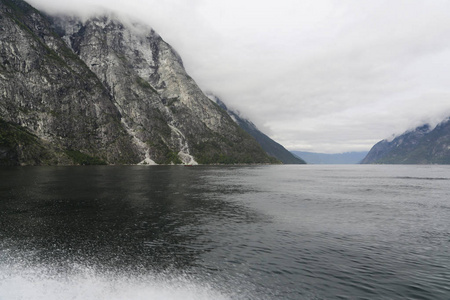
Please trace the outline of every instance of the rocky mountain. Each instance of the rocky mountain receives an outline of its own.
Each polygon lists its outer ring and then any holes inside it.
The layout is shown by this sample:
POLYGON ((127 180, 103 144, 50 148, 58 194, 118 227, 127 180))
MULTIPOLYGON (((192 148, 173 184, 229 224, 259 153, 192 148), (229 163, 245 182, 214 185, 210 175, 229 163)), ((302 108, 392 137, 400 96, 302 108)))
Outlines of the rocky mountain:
POLYGON ((350 152, 329 154, 325 153, 319 153, 299 151, 291 151, 293 154, 303 158, 308 164, 358 164, 364 159, 368 152, 367 151, 363 152, 350 152))
POLYGON ((392 141, 384 140, 374 145, 362 162, 364 164, 371 164, 375 163, 380 164, 450 164, 450 120, 448 119, 433 128, 426 124, 405 133, 393 139, 392 141))
POLYGON ((249 120, 241 116, 239 112, 230 109, 217 96, 212 94, 208 94, 208 97, 226 111, 235 122, 244 130, 256 139, 256 140, 268 155, 275 158, 280 161, 284 164, 305 164, 304 160, 300 158, 295 156, 286 149, 281 145, 273 140, 263 133, 249 120))
POLYGON ((224 110, 208 99, 184 69, 182 60, 175 50, 150 28, 110 14, 83 20, 66 16, 46 16, 21 0, 0 0, 0 164, 78 164, 101 163, 111 164, 232 163, 268 163, 276 161, 267 155, 253 138, 238 126, 224 110))

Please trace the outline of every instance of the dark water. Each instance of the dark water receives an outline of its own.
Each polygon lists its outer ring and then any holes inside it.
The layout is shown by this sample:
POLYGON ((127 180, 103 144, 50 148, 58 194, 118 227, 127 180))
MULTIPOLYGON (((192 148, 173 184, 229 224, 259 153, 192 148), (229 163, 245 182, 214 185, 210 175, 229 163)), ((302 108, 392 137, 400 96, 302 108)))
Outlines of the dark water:
POLYGON ((131 166, 117 167, 104 166, 100 167, 51 167, 0 169, 0 299, 319 299, 450 299, 450 166, 266 166, 244 167, 149 167, 131 166))

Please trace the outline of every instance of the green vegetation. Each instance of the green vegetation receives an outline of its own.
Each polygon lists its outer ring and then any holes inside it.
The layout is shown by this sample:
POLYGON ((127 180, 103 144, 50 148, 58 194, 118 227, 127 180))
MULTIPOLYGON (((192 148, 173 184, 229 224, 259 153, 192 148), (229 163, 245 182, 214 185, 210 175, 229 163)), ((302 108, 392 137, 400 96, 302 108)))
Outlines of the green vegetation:
MULTIPOLYGON (((79 57, 68 47, 64 44, 58 50, 66 57, 71 59, 71 60, 79 62, 81 61, 79 57)), ((56 33, 53 34, 57 35, 56 33)))
POLYGON ((277 159, 267 156, 258 148, 246 148, 245 143, 233 142, 232 140, 222 137, 212 140, 201 142, 193 146, 194 154, 197 162, 201 164, 244 164, 267 163, 275 164, 280 163, 277 159))
POLYGON ((175 102, 179 101, 179 97, 175 97, 173 98, 169 98, 167 101, 167 106, 172 106, 175 102))
MULTIPOLYGON (((111 101, 118 101, 107 89, 101 80, 89 68, 76 53, 80 50, 78 43, 74 43, 75 51, 66 46, 59 36, 65 33, 61 27, 59 34, 51 26, 52 21, 21 0, 4 0, 1 4, 7 6, 3 13, 5 24, 20 31, 16 38, 11 37, 11 45, 29 45, 19 49, 16 60, 33 61, 25 66, 31 73, 21 72, 21 65, 13 63, 8 56, 0 65, 0 72, 10 71, 10 77, 19 79, 23 84, 12 90, 6 116, 27 115, 23 122, 29 126, 29 131, 19 125, 3 122, 4 128, 0 132, 0 158, 19 164, 42 164, 48 161, 52 164, 102 165, 108 162, 135 162, 140 156, 139 150, 133 145, 132 138, 121 123, 120 118, 139 114, 143 117, 132 121, 142 123, 142 132, 138 135, 143 139, 151 139, 154 144, 148 143, 151 147, 151 158, 159 164, 178 164, 182 163, 178 153, 179 148, 174 130, 170 125, 172 121, 179 123, 185 139, 189 144, 189 150, 200 163, 207 164, 268 163, 273 162, 246 133, 238 128, 223 110, 212 110, 210 115, 219 114, 219 119, 228 118, 228 121, 220 122, 213 130, 190 106, 185 105, 176 94, 162 101, 173 113, 173 119, 165 109, 149 109, 146 103, 142 104, 137 101, 157 100, 157 91, 152 85, 152 81, 145 76, 139 77, 133 73, 133 61, 119 50, 116 61, 131 77, 122 82, 129 85, 130 91, 136 93, 136 99, 128 95, 128 88, 124 94, 127 103, 136 102, 136 107, 130 106, 123 110, 115 109, 111 101), (91 116, 92 109, 96 103, 105 108, 98 120, 91 116), (69 109, 56 108, 70 100, 69 109), (12 101, 17 94, 25 104, 12 101), (97 134, 100 130, 109 133, 107 138, 97 134), (32 134, 33 131, 40 136, 45 129, 46 137, 41 138, 32 134), (37 124, 46 128, 38 132, 37 124), (47 101, 39 101, 42 96, 47 101), (110 145, 117 142, 117 147, 110 145), (35 81, 40 84, 31 84, 35 81)), ((176 80, 181 80, 183 76, 195 87, 195 82, 180 69, 173 69, 171 76, 176 80)), ((107 43, 105 39, 99 38, 100 42, 107 43)), ((210 110, 208 105, 204 111, 210 110)))
POLYGON ((138 76, 137 78, 136 76, 136 82, 140 87, 145 89, 149 89, 156 93, 158 92, 147 82, 147 81, 142 78, 138 76))
MULTIPOLYGON (((73 61, 80 65, 84 65, 80 58, 68 47, 62 42, 57 50, 57 51, 51 49, 33 28, 29 23, 34 21, 28 19, 31 14, 40 14, 45 23, 45 17, 41 15, 41 13, 23 1, 19 0, 9 0, 4 2, 6 5, 11 8, 11 13, 7 13, 16 24, 24 31, 28 33, 30 37, 38 43, 43 48, 38 49, 33 45, 31 45, 32 48, 44 55, 43 57, 57 66, 62 67, 68 70, 73 74, 86 78, 97 81, 97 86, 103 88, 104 88, 102 84, 94 73, 86 66, 83 69, 83 74, 78 74, 68 65, 67 61, 73 61)), ((50 28, 48 27, 50 34, 56 38, 59 38, 58 34, 50 28)), ((51 78, 45 68, 41 69, 47 78, 51 78)))
POLYGON ((32 165, 53 164, 52 160, 55 158, 39 138, 28 131, 23 127, 0 119, 0 150, 0 165, 19 165, 23 164, 28 165, 32 165))
POLYGON ((374 146, 371 152, 376 151, 379 158, 376 160, 368 161, 369 163, 384 164, 450 164, 450 121, 439 125, 431 131, 428 131, 429 127, 426 125, 416 128, 414 131, 408 132, 390 142, 381 142, 374 146))
POLYGON ((150 146, 153 150, 155 155, 154 160, 157 164, 181 164, 182 162, 178 156, 177 152, 171 149, 166 145, 162 139, 160 139, 156 141, 148 141, 146 142, 148 146, 150 146))
POLYGON ((61 115, 61 113, 54 110, 51 110, 47 113, 50 115, 54 117, 60 117, 61 115))
POLYGON ((68 150, 64 152, 67 154, 65 155, 69 156, 75 164, 82 165, 106 165, 107 163, 103 160, 99 158, 90 156, 79 151, 73 150, 68 150))
POLYGON ((5 73, 7 70, 6 66, 3 64, 3 61, 0 61, 0 71, 1 73, 5 73))
POLYGON ((178 154, 176 152, 172 151, 168 151, 165 156, 166 160, 162 163, 167 164, 181 164, 182 162, 178 156, 178 154))
POLYGON ((16 14, 23 15, 27 15, 33 13, 39 13, 38 11, 24 1, 18 0, 3 0, 4 4, 11 8, 16 14))
POLYGON ((7 122, 0 119, 0 146, 6 146, 10 147, 14 146, 18 144, 31 144, 36 143, 37 138, 22 127, 7 122))

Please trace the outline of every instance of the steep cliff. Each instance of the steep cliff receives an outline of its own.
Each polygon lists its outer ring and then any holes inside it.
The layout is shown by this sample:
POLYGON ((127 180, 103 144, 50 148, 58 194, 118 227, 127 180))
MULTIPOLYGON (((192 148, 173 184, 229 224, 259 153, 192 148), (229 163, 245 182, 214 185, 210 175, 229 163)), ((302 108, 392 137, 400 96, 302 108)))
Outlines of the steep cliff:
MULTIPOLYGON (((65 162, 59 157, 67 157, 65 151, 80 151, 90 155, 100 157, 112 163, 135 161, 139 160, 139 154, 130 142, 131 139, 120 124, 120 114, 112 102, 109 94, 100 81, 51 29, 49 21, 37 11, 22 1, 3 1, 0 5, 0 118, 18 128, 19 127, 36 136, 36 143, 52 145, 49 154, 58 162, 65 162)), ((19 163, 27 164, 30 162, 19 160, 19 163)), ((36 164, 41 160, 37 159, 36 164)))
POLYGON ((237 124, 244 130, 248 133, 255 138, 255 139, 268 155, 275 158, 284 164, 307 164, 304 160, 300 158, 295 156, 286 149, 280 144, 276 142, 259 130, 254 123, 245 118, 241 117, 239 113, 230 109, 216 96, 212 94, 209 94, 208 97, 226 111, 237 124))
POLYGON ((151 29, 129 21, 125 22, 112 15, 98 17, 83 21, 73 17, 47 17, 24 2, 17 0, 1 0, 0 8, 0 120, 33 136, 39 145, 47 145, 46 157, 33 162, 20 159, 20 155, 12 154, 20 143, 0 143, 4 153, 17 158, 17 164, 29 164, 80 163, 80 158, 89 157, 91 162, 122 163, 187 163, 269 163, 270 159, 253 139, 235 124, 227 114, 204 95, 193 80, 186 74, 180 56, 151 29))
POLYGON ((381 164, 450 164, 450 121, 446 120, 433 129, 428 125, 424 125, 417 128, 415 130, 409 131, 397 137, 391 141, 384 140, 374 145, 362 162, 364 164, 378 163, 381 164))

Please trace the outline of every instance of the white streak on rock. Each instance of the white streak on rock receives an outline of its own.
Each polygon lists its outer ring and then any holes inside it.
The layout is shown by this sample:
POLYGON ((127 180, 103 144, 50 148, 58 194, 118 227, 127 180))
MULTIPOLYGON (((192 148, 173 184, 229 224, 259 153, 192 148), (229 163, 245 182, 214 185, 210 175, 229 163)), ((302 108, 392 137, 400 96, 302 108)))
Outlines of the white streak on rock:
POLYGON ((143 141, 136 136, 136 132, 127 125, 123 118, 122 117, 121 123, 123 124, 129 135, 131 135, 133 139, 133 142, 143 153, 144 151, 145 159, 138 163, 138 165, 157 165, 157 163, 153 161, 150 157, 149 148, 143 141))

